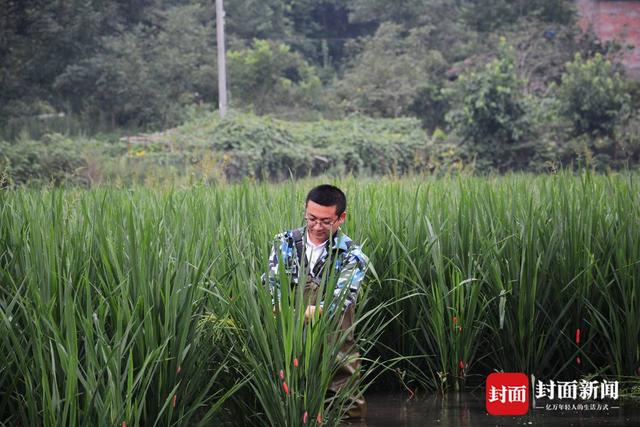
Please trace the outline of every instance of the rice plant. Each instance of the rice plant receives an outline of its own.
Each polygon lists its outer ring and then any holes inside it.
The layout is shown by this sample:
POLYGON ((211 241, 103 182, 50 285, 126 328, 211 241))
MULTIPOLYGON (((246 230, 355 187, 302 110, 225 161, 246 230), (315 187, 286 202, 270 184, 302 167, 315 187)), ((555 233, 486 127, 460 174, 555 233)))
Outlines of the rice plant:
POLYGON ((117 425, 207 423, 233 389, 218 390, 216 382, 227 360, 216 366, 207 364, 208 356, 197 345, 196 319, 203 313, 203 287, 207 287, 207 275, 215 258, 209 248, 212 238, 196 239, 193 234, 199 232, 188 219, 177 227, 167 227, 173 195, 158 198, 142 191, 133 204, 126 194, 109 191, 90 193, 38 192, 15 193, 2 199, 2 249, 0 315, 2 330, 0 357, 2 361, 0 419, 24 425, 117 425))
POLYGON ((5 190, 0 192, 0 421, 6 424, 149 425, 186 425, 226 421, 232 424, 293 425, 304 422, 337 424, 352 395, 361 394, 375 377, 375 384, 449 391, 479 384, 492 371, 521 371, 549 378, 603 375, 622 379, 635 377, 639 364, 640 193, 637 174, 597 175, 586 172, 578 175, 426 178, 345 179, 334 182, 346 191, 350 203, 344 231, 363 245, 374 272, 365 283, 356 325, 363 365, 360 379, 338 397, 327 394, 327 383, 337 367, 334 351, 341 338, 333 316, 322 316, 306 324, 301 314, 300 297, 284 285, 280 310, 274 314, 271 296, 260 281, 273 234, 302 220, 303 196, 319 179, 274 184, 249 182, 211 187, 67 190, 5 190), (371 359, 388 360, 403 358, 394 368, 398 376, 377 377, 371 359))

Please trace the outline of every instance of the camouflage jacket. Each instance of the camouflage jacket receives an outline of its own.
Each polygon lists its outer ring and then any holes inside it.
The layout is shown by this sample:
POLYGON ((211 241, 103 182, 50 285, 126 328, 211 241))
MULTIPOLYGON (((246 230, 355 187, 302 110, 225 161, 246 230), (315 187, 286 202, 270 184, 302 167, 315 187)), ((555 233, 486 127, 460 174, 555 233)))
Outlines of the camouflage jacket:
MULTIPOLYGON (((306 271, 307 275, 304 280, 309 281, 320 283, 325 272, 326 265, 332 264, 336 270, 337 280, 334 292, 334 299, 340 298, 344 289, 348 287, 348 291, 344 296, 345 309, 356 302, 359 288, 368 267, 368 259, 357 245, 345 234, 339 230, 333 237, 331 246, 328 240, 324 251, 316 263, 312 271, 306 271)), ((273 296, 275 288, 280 286, 279 273, 279 263, 282 262, 284 270, 291 279, 292 286, 297 286, 299 281, 301 268, 308 270, 308 261, 306 257, 306 227, 290 230, 276 235, 269 259, 268 283, 273 296), (299 249, 301 250, 301 256, 297 256, 299 249)), ((324 305, 323 299, 320 306, 324 305)))

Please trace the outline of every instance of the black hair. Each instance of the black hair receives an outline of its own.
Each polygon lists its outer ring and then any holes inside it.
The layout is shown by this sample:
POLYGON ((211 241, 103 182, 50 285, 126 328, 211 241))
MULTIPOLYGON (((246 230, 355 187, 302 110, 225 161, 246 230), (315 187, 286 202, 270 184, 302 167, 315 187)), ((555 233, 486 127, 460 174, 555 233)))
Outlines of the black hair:
POLYGON ((305 207, 310 200, 323 206, 336 206, 336 215, 339 217, 342 213, 346 211, 347 203, 345 194, 337 187, 332 185, 324 184, 313 188, 307 195, 305 202, 305 207))

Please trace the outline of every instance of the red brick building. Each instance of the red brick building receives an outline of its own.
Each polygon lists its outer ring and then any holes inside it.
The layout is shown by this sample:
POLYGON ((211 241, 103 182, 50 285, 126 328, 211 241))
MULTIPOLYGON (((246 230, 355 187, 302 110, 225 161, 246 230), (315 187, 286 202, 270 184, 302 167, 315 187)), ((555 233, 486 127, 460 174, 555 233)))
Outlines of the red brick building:
POLYGON ((603 41, 616 40, 620 41, 623 46, 630 45, 636 46, 631 50, 624 49, 623 62, 629 74, 640 79, 640 1, 582 0, 576 0, 580 26, 584 29, 592 27, 596 35, 603 41))

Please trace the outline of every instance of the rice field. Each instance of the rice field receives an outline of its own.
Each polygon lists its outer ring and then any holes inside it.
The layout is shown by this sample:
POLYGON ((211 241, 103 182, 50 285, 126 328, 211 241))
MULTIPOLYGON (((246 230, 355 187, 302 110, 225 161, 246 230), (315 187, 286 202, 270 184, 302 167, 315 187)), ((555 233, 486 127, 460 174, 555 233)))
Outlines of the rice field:
MULTIPOLYGON (((349 203, 344 231, 362 244, 372 263, 359 301, 356 328, 364 369, 344 390, 327 400, 327 387, 340 362, 336 357, 345 332, 336 334, 336 316, 322 316, 305 323, 298 291, 283 289, 281 309, 274 313, 270 294, 261 281, 274 233, 302 224, 304 196, 319 179, 276 184, 247 182, 231 185, 167 189, 137 188, 43 189, 0 191, 0 425, 337 425, 352 396, 360 396, 370 387, 447 392, 467 390, 481 384, 492 371, 526 372, 540 378, 576 379, 593 375, 612 377, 631 385, 638 383, 640 360, 640 186, 637 174, 594 175, 587 172, 578 175, 421 178, 368 180, 350 178, 333 182, 345 190, 349 203)), ((335 286, 329 277, 324 286, 335 286)))

